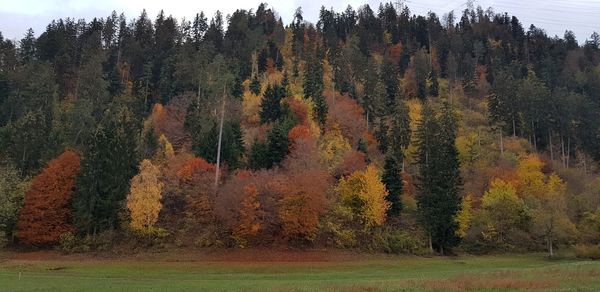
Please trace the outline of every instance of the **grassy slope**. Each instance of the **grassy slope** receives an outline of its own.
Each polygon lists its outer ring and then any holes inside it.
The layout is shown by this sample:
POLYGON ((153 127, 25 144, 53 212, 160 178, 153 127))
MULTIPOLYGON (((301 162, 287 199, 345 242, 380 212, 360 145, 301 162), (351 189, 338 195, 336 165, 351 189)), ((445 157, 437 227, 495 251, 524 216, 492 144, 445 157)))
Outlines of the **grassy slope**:
POLYGON ((600 290, 600 261, 547 261, 540 255, 520 255, 516 256, 465 256, 453 258, 383 257, 372 260, 359 259, 330 262, 165 262, 125 260, 85 260, 81 261, 59 260, 41 261, 8 259, 0 263, 0 290, 7 291, 55 290, 66 291, 93 290, 97 291, 186 290, 266 290, 295 290, 302 291, 325 290, 398 290, 403 288, 428 290, 510 288, 537 289, 575 289, 600 290))

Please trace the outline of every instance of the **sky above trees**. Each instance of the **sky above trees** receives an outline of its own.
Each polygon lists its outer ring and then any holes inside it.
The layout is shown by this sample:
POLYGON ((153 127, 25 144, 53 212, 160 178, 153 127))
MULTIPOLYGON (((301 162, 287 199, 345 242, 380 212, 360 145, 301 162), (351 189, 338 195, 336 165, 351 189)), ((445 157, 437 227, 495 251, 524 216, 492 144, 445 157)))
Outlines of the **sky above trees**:
MULTIPOLYGON (((316 23, 321 5, 341 12, 348 4, 355 8, 368 3, 374 10, 379 6, 380 0, 324 0, 320 1, 304 0, 282 1, 249 0, 209 1, 172 0, 167 2, 156 0, 131 0, 127 1, 111 0, 23 0, 19 1, 1 0, 0 5, 0 28, 5 38, 19 40, 30 26, 38 35, 51 20, 65 17, 83 18, 90 20, 94 17, 104 17, 114 10, 125 13, 130 18, 138 16, 142 9, 146 9, 151 17, 156 16, 161 9, 179 19, 184 17, 190 19, 202 9, 210 18, 218 8, 227 16, 239 8, 251 9, 256 7, 262 2, 266 2, 278 12, 285 23, 291 22, 295 9, 301 6, 306 20, 316 23)), ((492 6, 495 12, 506 12, 518 16, 527 29, 531 23, 544 29, 551 36, 555 35, 562 36, 567 29, 572 30, 581 44, 594 31, 600 31, 600 1, 592 0, 530 0, 526 1, 514 0, 480 0, 473 2, 475 6, 479 5, 486 9, 492 6)), ((414 14, 424 15, 430 10, 440 15, 453 10, 459 15, 467 6, 467 0, 404 0, 414 14)))

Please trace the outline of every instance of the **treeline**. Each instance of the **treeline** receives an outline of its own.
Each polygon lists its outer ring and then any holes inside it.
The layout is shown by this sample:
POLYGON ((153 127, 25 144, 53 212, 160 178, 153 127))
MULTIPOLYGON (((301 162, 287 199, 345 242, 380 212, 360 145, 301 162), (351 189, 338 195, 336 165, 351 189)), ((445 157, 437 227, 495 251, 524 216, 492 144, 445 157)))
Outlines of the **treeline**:
POLYGON ((201 12, 192 20, 178 20, 161 12, 152 22, 145 11, 132 21, 116 13, 89 21, 69 19, 53 21, 37 38, 31 29, 18 44, 0 37, 0 227, 7 242, 16 245, 45 247, 59 244, 65 250, 103 249, 118 244, 157 244, 205 247, 294 245, 362 248, 390 252, 422 253, 429 249, 448 254, 457 246, 472 251, 553 249, 554 245, 599 244, 600 238, 597 163, 600 158, 600 36, 595 33, 581 46, 569 30, 562 38, 548 36, 533 24, 526 32, 516 17, 469 6, 458 19, 452 11, 441 18, 432 12, 425 16, 412 15, 407 7, 385 3, 375 12, 367 5, 339 12, 322 8, 316 25, 306 22, 299 7, 288 25, 263 3, 255 10, 237 10, 225 20, 219 11, 210 20, 201 12))

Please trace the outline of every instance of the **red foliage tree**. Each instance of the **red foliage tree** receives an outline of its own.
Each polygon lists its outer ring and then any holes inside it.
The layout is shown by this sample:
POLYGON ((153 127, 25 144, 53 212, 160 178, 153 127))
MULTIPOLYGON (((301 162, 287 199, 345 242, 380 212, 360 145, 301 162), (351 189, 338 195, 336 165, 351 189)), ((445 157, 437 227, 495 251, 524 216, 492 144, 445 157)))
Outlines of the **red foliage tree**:
POLYGON ((288 137, 291 142, 294 143, 301 139, 308 139, 311 137, 310 130, 307 126, 301 125, 297 125, 290 130, 288 134, 288 137))
POLYGON ((76 180, 76 176, 80 168, 80 157, 74 152, 68 150, 53 160, 49 162, 47 167, 39 174, 33 178, 30 189, 26 193, 24 199, 24 205, 20 212, 17 228, 17 237, 21 243, 28 245, 39 246, 44 246, 56 244, 62 234, 72 231, 73 227, 71 223, 71 198, 76 180))
POLYGON ((329 117, 327 121, 327 128, 330 129, 336 125, 338 125, 344 137, 348 139, 352 145, 355 145, 357 142, 366 131, 366 120, 363 114, 364 112, 363 108, 354 100, 346 94, 344 96, 336 95, 334 100, 331 94, 327 99, 329 107, 329 117))
POLYGON ((356 171, 361 171, 367 168, 367 164, 365 160, 365 154, 362 152, 353 150, 346 153, 341 163, 335 168, 332 175, 338 179, 342 177, 350 174, 356 171))
POLYGON ((199 173, 210 172, 214 173, 215 169, 214 165, 209 163, 202 158, 194 157, 184 164, 178 172, 178 177, 179 175, 180 180, 186 182, 192 179, 195 175, 199 173))
POLYGON ((190 138, 184 127, 187 112, 190 102, 190 98, 186 96, 179 96, 172 99, 165 107, 160 104, 155 104, 152 115, 152 117, 154 128, 159 137, 163 133, 176 149, 180 149, 190 138))
POLYGON ((279 203, 279 218, 282 224, 282 235, 285 240, 306 240, 311 241, 315 239, 318 230, 319 218, 327 207, 325 194, 330 185, 328 173, 323 169, 308 169, 301 173, 293 173, 288 175, 286 179, 286 184, 282 185, 282 197, 279 203))
POLYGON ((289 108, 298 121, 299 124, 304 125, 308 125, 309 109, 307 105, 301 101, 298 100, 292 97, 287 99, 287 103, 289 108))

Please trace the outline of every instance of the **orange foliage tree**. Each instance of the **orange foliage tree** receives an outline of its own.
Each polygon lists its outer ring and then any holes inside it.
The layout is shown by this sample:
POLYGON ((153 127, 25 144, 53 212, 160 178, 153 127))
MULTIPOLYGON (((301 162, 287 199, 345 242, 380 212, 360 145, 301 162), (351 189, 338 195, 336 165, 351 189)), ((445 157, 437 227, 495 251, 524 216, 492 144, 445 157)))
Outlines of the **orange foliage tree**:
POLYGON ((80 159, 77 153, 67 150, 55 159, 49 162, 47 167, 32 180, 31 186, 24 196, 24 205, 20 212, 17 228, 17 237, 21 243, 28 245, 41 246, 56 244, 62 234, 70 232, 74 229, 71 223, 71 198, 76 180, 76 176, 80 168, 80 159))
POLYGON ((236 241, 241 247, 245 247, 249 238, 257 236, 261 228, 258 218, 259 209, 261 205, 258 200, 259 192, 255 184, 250 184, 244 187, 244 196, 242 199, 240 208, 238 210, 238 224, 233 231, 233 236, 236 241))
POLYGON ((278 212, 282 223, 282 236, 288 240, 306 240, 311 241, 315 239, 318 230, 319 218, 326 207, 326 201, 325 194, 329 185, 327 172, 323 169, 309 169, 301 173, 295 173, 287 176, 288 183, 283 186, 281 199, 278 212))

